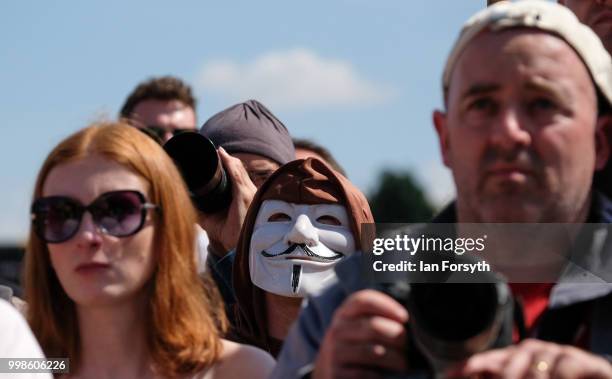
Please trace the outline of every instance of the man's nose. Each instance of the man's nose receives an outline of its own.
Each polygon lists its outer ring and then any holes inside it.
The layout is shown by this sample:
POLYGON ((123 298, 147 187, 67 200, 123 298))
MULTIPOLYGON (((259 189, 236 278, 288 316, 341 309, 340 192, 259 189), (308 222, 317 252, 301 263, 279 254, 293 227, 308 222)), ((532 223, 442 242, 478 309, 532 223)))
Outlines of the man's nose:
POLYGON ((308 246, 316 246, 319 242, 319 237, 316 229, 312 224, 310 220, 306 215, 303 214, 298 216, 293 226, 290 231, 286 234, 284 238, 284 242, 288 244, 305 244, 308 246))
POLYGON ((490 138, 492 144, 504 150, 511 151, 521 146, 528 146, 531 142, 531 137, 526 120, 522 119, 518 111, 513 108, 507 108, 499 114, 499 116, 492 128, 490 138))

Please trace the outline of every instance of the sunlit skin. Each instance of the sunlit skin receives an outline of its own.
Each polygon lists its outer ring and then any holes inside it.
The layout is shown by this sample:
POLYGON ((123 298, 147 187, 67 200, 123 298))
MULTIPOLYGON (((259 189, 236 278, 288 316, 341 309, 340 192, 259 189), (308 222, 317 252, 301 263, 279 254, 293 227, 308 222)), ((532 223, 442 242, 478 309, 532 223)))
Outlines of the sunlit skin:
POLYGON ((600 38, 608 51, 612 51, 612 0, 560 0, 559 3, 564 4, 574 12, 581 22, 589 26, 600 38))
POLYGON ((457 205, 459 220, 465 222, 579 222, 586 220, 590 195, 590 187, 594 170, 603 167, 607 159, 608 149, 602 132, 598 125, 596 91, 586 68, 573 49, 562 40, 547 33, 524 29, 513 29, 495 33, 484 33, 476 37, 462 53, 453 71, 446 100, 447 113, 435 112, 434 121, 439 137, 444 164, 452 170, 457 190, 457 205))
MULTIPOLYGON (((79 306, 98 306, 130 301, 141 294, 146 283, 152 275, 154 265, 153 242, 154 231, 153 222, 153 215, 150 210, 144 226, 137 234, 123 238, 111 236, 103 233, 95 226, 89 212, 85 212, 79 230, 75 236, 66 242, 48 245, 52 266, 69 297, 79 306)), ((105 192, 117 190, 137 190, 147 196, 148 187, 142 178, 120 164, 95 155, 74 162, 66 163, 52 169, 43 187, 43 196, 59 195, 72 197, 83 204, 88 204, 105 192)))
POLYGON ((197 130, 197 123, 194 109, 180 101, 176 100, 167 101, 150 99, 139 102, 134 108, 130 117, 132 124, 140 128, 147 126, 157 126, 167 130, 163 138, 163 142, 167 141, 173 136, 172 131, 176 129, 189 129, 195 131, 197 130))

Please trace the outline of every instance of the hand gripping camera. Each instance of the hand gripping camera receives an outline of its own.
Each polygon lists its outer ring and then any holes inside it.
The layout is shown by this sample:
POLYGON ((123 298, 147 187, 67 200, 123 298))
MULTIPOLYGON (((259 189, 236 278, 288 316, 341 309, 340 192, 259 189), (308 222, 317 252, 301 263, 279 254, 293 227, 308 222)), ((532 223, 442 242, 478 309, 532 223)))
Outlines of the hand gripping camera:
MULTIPOLYGON (((473 273, 407 272, 402 280, 397 280, 391 283, 376 284, 375 288, 388 294, 404 306, 409 313, 410 319, 407 326, 408 334, 408 344, 405 355, 410 372, 407 377, 443 378, 446 370, 462 362, 474 354, 491 349, 512 345, 512 338, 514 315, 514 302, 510 290, 503 277, 491 270, 473 273)), ((471 255, 443 254, 428 252, 423 259, 429 264, 450 260, 452 264, 473 264, 479 261, 471 255)))

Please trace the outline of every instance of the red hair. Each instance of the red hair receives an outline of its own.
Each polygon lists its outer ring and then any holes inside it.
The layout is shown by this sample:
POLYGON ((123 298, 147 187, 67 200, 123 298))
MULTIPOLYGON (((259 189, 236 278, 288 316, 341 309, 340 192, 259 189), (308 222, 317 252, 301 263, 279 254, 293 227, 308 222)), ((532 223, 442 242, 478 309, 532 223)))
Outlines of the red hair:
MULTIPOLYGON (((147 312, 142 316, 148 328, 148 344, 156 369, 170 378, 196 373, 213 364, 219 359, 222 349, 220 334, 226 330, 227 322, 222 310, 217 309, 219 302, 216 289, 205 288, 199 278, 194 257, 196 215, 182 179, 172 161, 158 144, 136 128, 119 123, 99 123, 81 130, 67 138, 54 148, 45 161, 38 175, 34 191, 34 200, 42 195, 42 189, 49 172, 58 165, 79 160, 91 155, 101 155, 130 169, 144 179, 150 186, 149 200, 162 208, 155 218, 154 254, 157 260, 156 268, 150 282, 150 295, 147 312)), ((65 292, 51 266, 47 245, 30 230, 25 261, 25 292, 28 305, 28 321, 47 357, 70 357, 72 369, 76 369, 80 362, 80 342, 75 304, 65 292)))

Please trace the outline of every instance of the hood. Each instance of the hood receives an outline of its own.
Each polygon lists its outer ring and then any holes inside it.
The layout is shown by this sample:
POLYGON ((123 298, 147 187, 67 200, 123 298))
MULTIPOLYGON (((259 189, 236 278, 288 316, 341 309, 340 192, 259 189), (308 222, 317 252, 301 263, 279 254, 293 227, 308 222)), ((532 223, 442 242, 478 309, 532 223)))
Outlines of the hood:
POLYGON ((315 158, 293 161, 279 168, 262 186, 255 195, 246 216, 236 249, 236 256, 233 271, 233 285, 237 300, 236 317, 236 332, 241 339, 276 354, 274 341, 267 334, 267 318, 265 302, 265 291, 253 285, 250 277, 249 262, 249 250, 251 237, 256 219, 263 201, 272 199, 301 204, 340 204, 346 207, 357 250, 361 249, 361 223, 374 223, 370 208, 364 195, 347 179, 323 162, 315 158))

